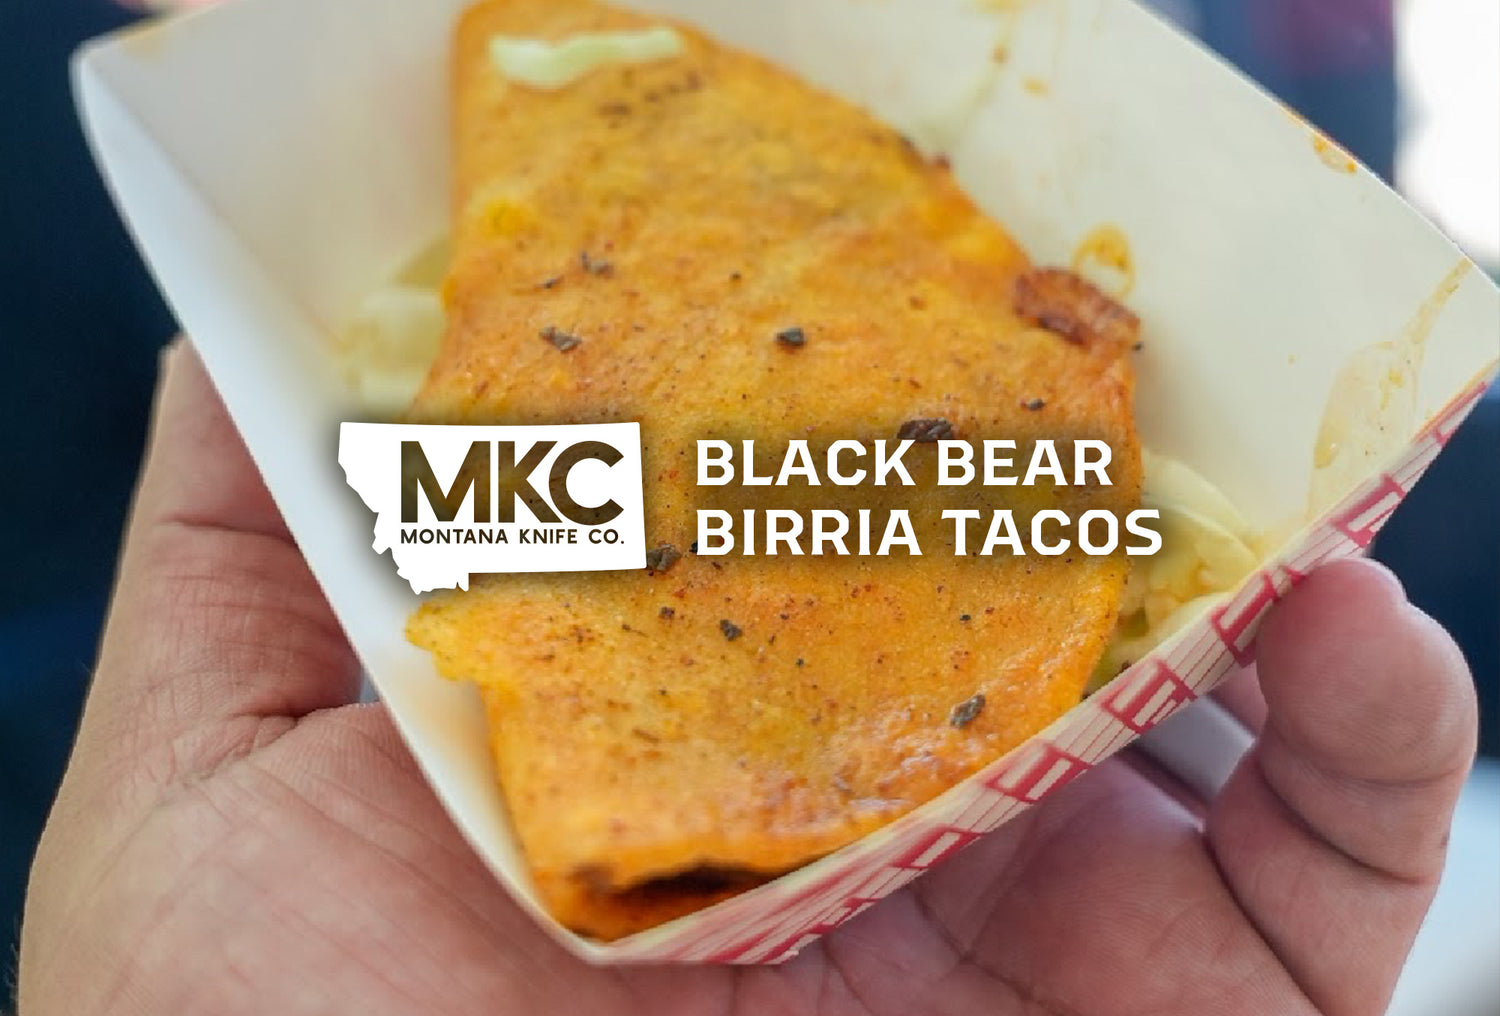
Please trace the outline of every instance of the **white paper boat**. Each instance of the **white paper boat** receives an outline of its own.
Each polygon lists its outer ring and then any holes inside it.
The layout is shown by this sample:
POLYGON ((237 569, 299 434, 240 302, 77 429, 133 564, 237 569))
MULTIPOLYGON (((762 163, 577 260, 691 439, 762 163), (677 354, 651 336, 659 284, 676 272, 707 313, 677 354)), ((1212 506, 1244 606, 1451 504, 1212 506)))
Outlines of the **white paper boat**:
MULTIPOLYGON (((576 952, 592 960, 778 961, 1089 767, 1214 683, 1249 648, 1257 620, 1296 577, 1324 559, 1358 553, 1440 448, 1493 373, 1500 327, 1500 294, 1477 270, 1468 273, 1433 324, 1418 384, 1420 414, 1360 471, 1339 508, 1297 534, 1224 607, 1190 627, 1036 739, 929 805, 837 854, 720 906, 605 947, 562 931, 535 905, 494 778, 476 693, 437 678, 428 657, 402 638, 413 598, 387 561, 370 553, 371 518, 346 486, 335 459, 338 424, 351 410, 329 354, 331 335, 364 295, 445 228, 447 211, 447 45, 460 0, 236 0, 89 45, 75 63, 78 96, 93 147, 126 220, 184 328, 192 334, 280 508, 416 757, 465 835, 519 900, 576 952)), ((1211 56, 1127 0, 1036 0, 1025 4, 946 0, 658 0, 634 5, 685 19, 863 104, 915 137, 945 149, 968 190, 1043 262, 1068 262, 1083 236, 1106 223, 1128 236, 1137 281, 1129 301, 1145 321, 1138 418, 1147 444, 1185 460, 1224 489, 1256 527, 1275 530, 1304 511, 1318 423, 1338 369, 1360 348, 1400 335, 1462 255, 1383 185, 1211 56)))

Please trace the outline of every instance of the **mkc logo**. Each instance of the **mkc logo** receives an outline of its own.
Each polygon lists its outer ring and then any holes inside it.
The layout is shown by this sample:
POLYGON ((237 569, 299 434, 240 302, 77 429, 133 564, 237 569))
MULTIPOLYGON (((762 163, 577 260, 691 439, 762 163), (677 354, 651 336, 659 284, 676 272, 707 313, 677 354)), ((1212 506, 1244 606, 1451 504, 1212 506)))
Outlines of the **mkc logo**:
POLYGON ((390 548, 400 573, 418 593, 437 588, 466 587, 470 573, 607 570, 645 567, 645 550, 639 428, 635 423, 509 427, 359 424, 346 423, 341 428, 339 458, 350 484, 376 516, 374 548, 379 554, 390 548))
POLYGON ((533 487, 531 477, 559 442, 544 440, 536 441, 518 463, 515 441, 473 441, 450 488, 445 491, 436 476, 419 440, 401 441, 401 500, 403 525, 420 522, 418 495, 424 493, 439 522, 453 522, 470 490, 474 491, 473 517, 476 523, 490 523, 492 475, 498 510, 495 522, 510 523, 516 522, 515 503, 520 500, 540 523, 559 523, 558 512, 577 525, 596 527, 617 518, 624 510, 615 499, 594 507, 583 507, 573 498, 567 480, 574 466, 587 459, 613 466, 625 456, 621 451, 606 442, 591 440, 571 445, 554 458, 546 483, 551 503, 533 487))

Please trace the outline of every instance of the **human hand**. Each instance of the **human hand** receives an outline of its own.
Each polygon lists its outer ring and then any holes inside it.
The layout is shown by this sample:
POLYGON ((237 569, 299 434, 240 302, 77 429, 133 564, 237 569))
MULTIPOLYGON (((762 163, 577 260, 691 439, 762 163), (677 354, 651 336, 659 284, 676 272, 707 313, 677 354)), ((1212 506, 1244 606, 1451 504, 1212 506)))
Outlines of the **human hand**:
POLYGON ((1213 803, 1196 803, 1129 750, 777 968, 591 967, 565 953, 516 906, 455 830, 410 758, 382 705, 357 705, 358 665, 191 348, 171 352, 104 642, 72 760, 37 855, 22 932, 19 981, 20 1016, 123 1014, 628 1014, 1026 1014, 1030 1016, 1261 1016, 1266 1013, 1377 1016, 1383 1009, 1440 875, 1450 815, 1474 751, 1474 690, 1456 647, 1379 566, 1355 560, 1321 569, 1278 606, 1260 634, 1260 696, 1249 674, 1239 680, 1240 711, 1259 734, 1255 748, 1213 803))

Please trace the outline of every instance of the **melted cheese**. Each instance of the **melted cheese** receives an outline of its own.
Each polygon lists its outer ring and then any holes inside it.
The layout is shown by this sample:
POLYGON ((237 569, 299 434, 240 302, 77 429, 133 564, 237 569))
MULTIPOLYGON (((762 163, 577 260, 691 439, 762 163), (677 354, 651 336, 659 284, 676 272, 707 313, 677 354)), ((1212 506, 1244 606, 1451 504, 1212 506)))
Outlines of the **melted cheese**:
POLYGON ((620 31, 576 34, 556 42, 498 35, 490 41, 490 56, 496 68, 508 79, 532 88, 549 91, 561 89, 600 67, 612 64, 643 64, 676 57, 683 53, 683 41, 674 29, 659 26, 639 31, 620 31))
POLYGON ((1143 448, 1143 506, 1161 511, 1162 551, 1150 558, 1135 558, 1122 601, 1120 619, 1113 641, 1096 669, 1091 687, 1097 688, 1167 639, 1234 588, 1255 569, 1260 557, 1254 533, 1236 508, 1220 490, 1186 464, 1143 448))

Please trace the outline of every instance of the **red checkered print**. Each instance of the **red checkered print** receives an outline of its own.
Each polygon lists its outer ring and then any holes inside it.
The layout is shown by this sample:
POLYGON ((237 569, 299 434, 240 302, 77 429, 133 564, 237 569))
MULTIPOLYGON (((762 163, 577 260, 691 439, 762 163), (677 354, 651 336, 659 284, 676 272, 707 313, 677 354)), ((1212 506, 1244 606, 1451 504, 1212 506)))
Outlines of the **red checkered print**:
POLYGON ((1441 446, 1445 446, 1485 392, 1493 379, 1493 373, 1477 380, 1466 388, 1428 422, 1418 434, 1417 441, 1430 440, 1441 446))
POLYGON ((1162 721, 1182 705, 1197 697, 1191 688, 1162 660, 1151 660, 1151 666, 1134 668, 1097 695, 1100 707, 1137 734, 1143 733, 1162 721))
POLYGON ((1237 664, 1244 667, 1254 660, 1254 636, 1261 621, 1279 597, 1274 581, 1263 571, 1254 574, 1228 604, 1210 614, 1210 623, 1223 644, 1237 664))
POLYGON ((1013 757, 1013 761, 1002 769, 999 775, 987 781, 990 787, 1008 796, 1029 804, 1060 788, 1089 768, 1089 764, 1040 737, 1024 745, 1013 757))
POLYGON ((960 850, 978 837, 977 833, 949 827, 940 827, 923 837, 922 841, 907 850, 893 862, 895 866, 908 869, 924 870, 941 860, 960 850))
POLYGON ((1330 521, 1333 527, 1362 549, 1368 548, 1378 533, 1407 493, 1390 475, 1382 475, 1376 484, 1362 488, 1351 501, 1346 501, 1334 514, 1330 521))

